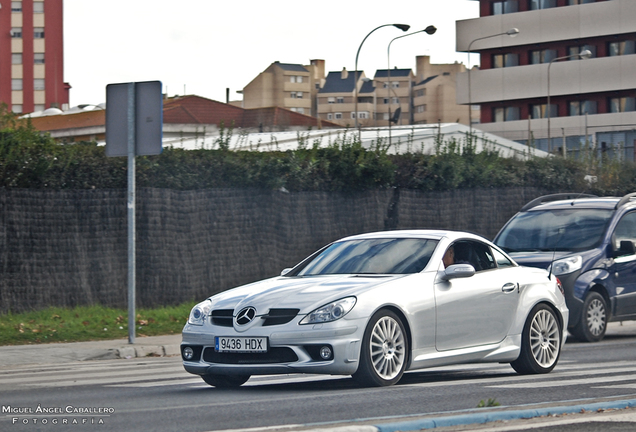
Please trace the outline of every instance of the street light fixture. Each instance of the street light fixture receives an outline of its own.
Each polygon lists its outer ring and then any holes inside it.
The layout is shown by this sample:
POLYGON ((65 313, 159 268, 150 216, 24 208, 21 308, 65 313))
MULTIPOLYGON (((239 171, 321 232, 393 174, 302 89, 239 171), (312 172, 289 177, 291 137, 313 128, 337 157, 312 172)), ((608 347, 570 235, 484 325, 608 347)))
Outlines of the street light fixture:
MULTIPOLYGON (((397 37, 391 40, 388 45, 387 50, 387 80, 388 108, 389 132, 389 147, 391 144, 391 126, 392 122, 391 113, 391 91, 392 87, 390 79, 390 51, 391 45, 395 40, 399 39, 416 34, 424 32, 430 35, 434 34, 437 29, 434 25, 430 25, 424 29, 397 37)), ((398 104, 400 103, 398 98, 398 104)))
POLYGON ((469 115, 468 117, 470 132, 472 135, 472 106, 471 83, 471 78, 470 57, 472 44, 477 41, 490 38, 505 35, 512 37, 514 37, 521 32, 516 28, 512 28, 504 32, 495 34, 474 39, 470 43, 468 47, 468 60, 467 64, 468 70, 468 83, 469 115))
POLYGON ((354 81, 354 85, 355 121, 355 128, 358 129, 358 65, 358 60, 359 54, 363 44, 370 35, 377 30, 383 27, 393 26, 403 31, 407 31, 410 27, 410 25, 404 24, 385 24, 377 27, 367 34, 360 44, 356 54, 355 61, 354 81))
POLYGON ((579 53, 566 56, 558 57, 551 60, 548 65, 547 72, 547 104, 546 108, 547 118, 547 127, 548 151, 550 154, 552 149, 551 136, 551 116, 550 93, 550 70, 552 63, 556 61, 578 57, 581 59, 589 59, 592 55, 591 51, 586 49, 579 53))

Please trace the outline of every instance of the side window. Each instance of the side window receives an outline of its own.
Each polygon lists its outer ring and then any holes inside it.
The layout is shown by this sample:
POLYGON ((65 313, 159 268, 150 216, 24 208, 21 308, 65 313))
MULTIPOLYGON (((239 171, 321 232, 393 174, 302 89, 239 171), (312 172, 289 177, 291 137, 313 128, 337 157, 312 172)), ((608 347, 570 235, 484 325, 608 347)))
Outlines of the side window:
POLYGON ((514 264, 505 256, 502 253, 495 249, 492 249, 493 253, 498 267, 501 268, 510 267, 514 267, 514 264))
POLYGON ((620 246, 620 242, 626 240, 636 242, 636 212, 630 212, 621 218, 615 230, 613 237, 613 243, 615 250, 618 250, 620 246))
POLYGON ((466 263, 470 264, 474 267, 476 272, 496 268, 495 258, 494 257, 490 247, 488 245, 475 241, 460 241, 453 244, 454 252, 454 263, 466 263))

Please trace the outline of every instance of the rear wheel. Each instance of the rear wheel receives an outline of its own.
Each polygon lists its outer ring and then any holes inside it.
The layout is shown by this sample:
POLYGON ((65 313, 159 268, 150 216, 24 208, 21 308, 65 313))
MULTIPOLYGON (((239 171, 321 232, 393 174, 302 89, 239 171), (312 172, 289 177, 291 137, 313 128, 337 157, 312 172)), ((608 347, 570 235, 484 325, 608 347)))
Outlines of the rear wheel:
POLYGON ((208 374, 201 376, 204 381, 208 384, 215 387, 220 388, 231 388, 238 387, 245 383, 250 377, 250 375, 228 375, 208 374))
POLYGON ((519 357, 510 364, 514 370, 521 374, 535 374, 548 373, 556 366, 560 354, 562 338, 561 326, 554 311, 548 306, 544 304, 539 304, 533 308, 527 319, 523 330, 521 351, 519 357))
POLYGON ((364 385, 377 386, 386 386, 395 384, 401 379, 406 367, 408 351, 408 341, 404 325, 399 317, 390 310, 380 310, 372 317, 365 331, 362 343, 359 366, 353 377, 357 381, 364 385))
POLYGON ((596 292, 590 292, 586 297, 579 321, 571 331, 574 336, 580 341, 585 342, 597 342, 603 339, 606 331, 607 323, 607 303, 604 297, 600 294, 596 292))

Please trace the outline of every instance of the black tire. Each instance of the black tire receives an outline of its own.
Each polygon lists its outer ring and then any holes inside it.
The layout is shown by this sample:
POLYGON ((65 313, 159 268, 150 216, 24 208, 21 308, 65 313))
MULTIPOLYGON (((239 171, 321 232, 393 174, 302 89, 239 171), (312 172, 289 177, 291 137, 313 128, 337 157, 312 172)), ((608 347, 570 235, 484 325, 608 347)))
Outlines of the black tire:
POLYGON ((352 377, 361 384, 367 386, 388 386, 397 383, 402 377, 406 368, 409 352, 409 345, 406 331, 401 319, 393 312, 389 310, 380 310, 372 316, 366 329, 363 338, 358 369, 352 377))
POLYGON ((250 375, 228 375, 208 374, 201 376, 204 381, 208 384, 215 387, 220 388, 235 388, 240 386, 246 382, 250 377, 250 375))
POLYGON ((523 329, 521 351, 519 357, 510 364, 516 372, 520 374, 539 374, 548 373, 553 370, 557 363, 560 355, 562 342, 562 326, 553 309, 544 304, 538 304, 531 311, 527 318, 523 329))
POLYGON ((576 325, 570 330, 577 340, 584 342, 597 342, 603 339, 607 326, 608 313, 606 300, 602 295, 596 292, 590 292, 585 299, 581 314, 576 325))

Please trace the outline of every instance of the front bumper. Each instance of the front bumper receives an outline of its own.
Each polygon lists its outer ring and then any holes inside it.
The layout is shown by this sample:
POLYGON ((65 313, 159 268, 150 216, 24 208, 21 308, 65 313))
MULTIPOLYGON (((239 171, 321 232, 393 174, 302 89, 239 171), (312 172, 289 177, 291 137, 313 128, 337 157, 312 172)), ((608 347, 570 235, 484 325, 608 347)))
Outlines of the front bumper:
POLYGON ((296 325, 292 331, 287 325, 285 330, 275 331, 266 334, 258 330, 249 334, 235 332, 234 328, 210 326, 213 331, 207 332, 201 327, 188 325, 184 328, 181 348, 183 364, 186 371, 193 374, 257 375, 274 374, 305 373, 341 375, 352 375, 357 369, 361 342, 365 326, 354 323, 346 323, 331 323, 300 328, 296 325), (269 346, 267 354, 224 354, 215 352, 215 336, 268 336, 269 346), (332 351, 332 357, 325 361, 317 354, 322 346, 328 346, 332 351), (195 355, 189 361, 183 356, 184 347, 191 347, 195 355))

